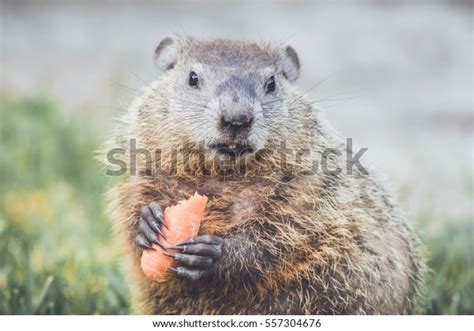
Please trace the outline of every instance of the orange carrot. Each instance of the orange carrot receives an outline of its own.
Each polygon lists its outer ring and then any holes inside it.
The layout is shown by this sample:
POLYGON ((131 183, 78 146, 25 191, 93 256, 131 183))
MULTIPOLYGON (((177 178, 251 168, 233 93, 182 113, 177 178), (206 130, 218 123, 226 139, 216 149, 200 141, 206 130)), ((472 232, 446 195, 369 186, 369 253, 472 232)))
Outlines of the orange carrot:
MULTIPOLYGON (((170 230, 162 225, 161 229, 167 239, 166 241, 160 236, 159 242, 164 247, 172 246, 189 239, 198 234, 200 225, 208 199, 206 196, 200 196, 197 192, 187 200, 180 201, 177 205, 166 208, 164 212, 164 222, 170 230)), ((141 267, 144 273, 148 278, 158 282, 165 282, 169 277, 169 266, 176 266, 174 259, 163 254, 164 250, 159 246, 154 244, 152 249, 144 249, 141 259, 141 267)), ((166 252, 173 253, 177 250, 170 249, 166 249, 166 252)))

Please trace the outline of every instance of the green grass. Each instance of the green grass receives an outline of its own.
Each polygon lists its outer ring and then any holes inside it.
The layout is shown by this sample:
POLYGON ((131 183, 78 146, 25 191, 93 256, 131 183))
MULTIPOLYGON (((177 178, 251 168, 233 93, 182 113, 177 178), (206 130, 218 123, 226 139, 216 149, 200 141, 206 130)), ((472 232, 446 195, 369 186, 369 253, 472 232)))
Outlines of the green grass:
MULTIPOLYGON (((103 194, 106 190, 108 179, 100 170, 100 166, 92 157, 99 144, 97 131, 91 125, 93 120, 83 115, 60 112, 53 104, 42 98, 19 99, 2 96, 0 100, 0 184, 0 314, 122 314, 130 312, 127 286, 120 268, 120 254, 112 234, 110 223, 105 214, 103 194)), ((424 312, 431 314, 474 314, 473 219, 457 220, 445 220, 431 232, 424 232, 427 216, 419 215, 418 225, 431 256, 429 266, 432 270, 427 281, 427 304, 424 312)))
POLYGON ((93 152, 97 147, 98 141, 84 117, 64 116, 49 102, 41 98, 24 99, 20 100, 2 97, 0 104, 0 144, 1 148, 0 173, 0 314, 116 314, 129 312, 127 287, 119 268, 119 252, 113 240, 110 223, 104 214, 104 194, 108 179, 100 170, 100 166, 93 158, 93 152))
POLYGON ((427 285, 428 303, 424 313, 429 314, 474 314, 474 257, 473 242, 474 228, 472 219, 466 219, 464 220, 446 220, 445 224, 440 231, 430 236, 424 235, 425 242, 429 250, 430 257, 429 264, 431 271, 427 279, 427 285))

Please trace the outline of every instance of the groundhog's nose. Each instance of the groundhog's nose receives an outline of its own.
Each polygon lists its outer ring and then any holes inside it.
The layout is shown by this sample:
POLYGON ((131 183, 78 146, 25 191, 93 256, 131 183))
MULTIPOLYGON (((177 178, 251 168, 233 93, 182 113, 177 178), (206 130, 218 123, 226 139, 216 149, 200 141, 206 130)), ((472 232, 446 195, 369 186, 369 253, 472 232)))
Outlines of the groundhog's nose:
POLYGON ((236 114, 228 114, 224 113, 221 117, 220 125, 221 129, 228 132, 232 135, 235 136, 239 134, 247 134, 253 122, 253 116, 249 114, 244 113, 236 114))

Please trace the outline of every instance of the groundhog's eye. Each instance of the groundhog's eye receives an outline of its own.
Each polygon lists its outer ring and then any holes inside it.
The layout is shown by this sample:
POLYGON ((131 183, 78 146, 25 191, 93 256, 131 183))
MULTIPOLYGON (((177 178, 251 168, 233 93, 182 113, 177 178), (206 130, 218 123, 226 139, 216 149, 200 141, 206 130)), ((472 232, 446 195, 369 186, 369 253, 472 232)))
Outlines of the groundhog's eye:
POLYGON ((274 76, 271 76, 265 83, 265 91, 266 93, 270 93, 275 91, 276 85, 274 76))
POLYGON ((197 87, 199 83, 199 79, 197 75, 194 71, 191 71, 189 75, 188 82, 189 85, 193 87, 197 87))

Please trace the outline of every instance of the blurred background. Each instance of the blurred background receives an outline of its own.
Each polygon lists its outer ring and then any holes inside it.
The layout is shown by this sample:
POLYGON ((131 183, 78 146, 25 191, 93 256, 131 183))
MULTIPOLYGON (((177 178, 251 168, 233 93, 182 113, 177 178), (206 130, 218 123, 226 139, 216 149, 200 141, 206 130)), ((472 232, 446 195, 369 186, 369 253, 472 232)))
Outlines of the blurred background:
POLYGON ((199 37, 219 37, 280 42, 290 44, 298 51, 302 64, 302 77, 295 83, 319 104, 325 115, 343 136, 353 138, 355 144, 368 149, 363 161, 376 167, 392 186, 403 209, 426 245, 431 270, 427 283, 427 303, 421 312, 429 314, 474 314, 473 139, 473 7, 470 1, 195 1, 116 1, 2 0, 0 10, 0 82, 0 314, 115 314, 131 312, 127 285, 121 270, 119 253, 105 209, 104 193, 110 181, 93 158, 93 153, 110 130, 114 119, 126 108, 141 86, 157 78, 160 73, 153 61, 154 49, 163 36, 174 33, 199 37))

